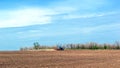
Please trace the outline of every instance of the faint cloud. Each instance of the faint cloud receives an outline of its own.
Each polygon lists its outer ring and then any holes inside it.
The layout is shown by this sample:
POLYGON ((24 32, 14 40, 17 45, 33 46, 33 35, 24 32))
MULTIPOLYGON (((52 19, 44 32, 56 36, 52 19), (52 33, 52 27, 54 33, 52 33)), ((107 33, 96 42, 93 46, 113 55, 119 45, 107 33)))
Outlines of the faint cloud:
POLYGON ((79 27, 80 31, 81 30, 82 33, 87 34, 99 32, 103 32, 103 33, 107 31, 111 31, 120 30, 120 26, 119 28, 120 24, 120 23, 114 23, 110 24, 105 24, 91 27, 86 27, 80 29, 79 27))
MULTIPOLYGON (((107 0, 91 0, 93 1, 89 0, 65 0, 57 3, 55 3, 51 6, 55 8, 58 7, 59 10, 59 6, 61 10, 61 6, 62 8, 67 7, 66 9, 69 9, 67 8, 74 10, 75 11, 82 10, 94 10, 102 6, 105 6, 107 4, 107 0)), ((64 10, 65 10, 65 9, 64 8, 64 10)), ((82 11, 80 11, 80 12, 81 12, 82 11)))
POLYGON ((90 18, 97 17, 101 17, 109 15, 117 14, 119 12, 107 12, 103 13, 97 13, 85 14, 78 14, 80 13, 76 14, 72 13, 74 14, 67 14, 63 16, 63 19, 68 19, 81 18, 90 18))

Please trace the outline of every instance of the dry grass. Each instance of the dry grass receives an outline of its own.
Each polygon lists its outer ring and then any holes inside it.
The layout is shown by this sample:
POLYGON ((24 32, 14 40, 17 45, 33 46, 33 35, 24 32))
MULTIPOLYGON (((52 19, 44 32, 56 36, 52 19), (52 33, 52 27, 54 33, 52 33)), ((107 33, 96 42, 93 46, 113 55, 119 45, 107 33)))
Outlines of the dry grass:
POLYGON ((119 68, 120 62, 120 51, 118 50, 67 50, 65 51, 21 51, 5 52, 0 52, 0 68, 119 68))
MULTIPOLYGON (((57 51, 54 49, 40 49, 38 50, 28 50, 29 51, 57 51)), ((27 50, 26 50, 26 51, 27 51, 27 50)))

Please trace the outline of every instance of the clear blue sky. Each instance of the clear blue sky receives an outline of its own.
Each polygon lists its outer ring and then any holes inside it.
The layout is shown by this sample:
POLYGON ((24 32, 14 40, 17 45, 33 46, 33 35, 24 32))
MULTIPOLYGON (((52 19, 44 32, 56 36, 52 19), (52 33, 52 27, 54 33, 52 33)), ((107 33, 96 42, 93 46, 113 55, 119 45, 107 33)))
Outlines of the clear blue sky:
POLYGON ((94 41, 92 42, 105 43, 112 43, 116 41, 120 41, 120 0, 0 0, 0 50, 17 50, 21 47, 29 47, 33 45, 33 42, 38 42, 41 44, 47 45, 51 45, 59 43, 63 44, 68 43, 84 43, 94 41))

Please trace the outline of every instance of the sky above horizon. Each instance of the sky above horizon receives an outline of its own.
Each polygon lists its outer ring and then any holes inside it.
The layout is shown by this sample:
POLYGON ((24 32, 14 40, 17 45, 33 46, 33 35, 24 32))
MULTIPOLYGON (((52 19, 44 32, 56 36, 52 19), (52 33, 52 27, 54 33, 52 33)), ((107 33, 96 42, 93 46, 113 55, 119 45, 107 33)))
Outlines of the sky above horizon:
POLYGON ((116 41, 120 41, 120 0, 0 0, 0 50, 17 50, 22 47, 32 47, 34 42, 39 42, 40 44, 47 45, 61 44, 72 43, 84 43, 89 42, 108 43, 112 43, 116 41))

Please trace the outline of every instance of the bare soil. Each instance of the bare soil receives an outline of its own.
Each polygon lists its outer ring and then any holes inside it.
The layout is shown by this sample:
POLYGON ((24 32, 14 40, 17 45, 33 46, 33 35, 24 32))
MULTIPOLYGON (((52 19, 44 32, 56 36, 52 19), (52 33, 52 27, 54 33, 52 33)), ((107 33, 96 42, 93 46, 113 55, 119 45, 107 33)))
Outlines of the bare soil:
POLYGON ((12 51, 0 52, 0 68, 120 68, 120 50, 67 50, 63 51, 12 51))

